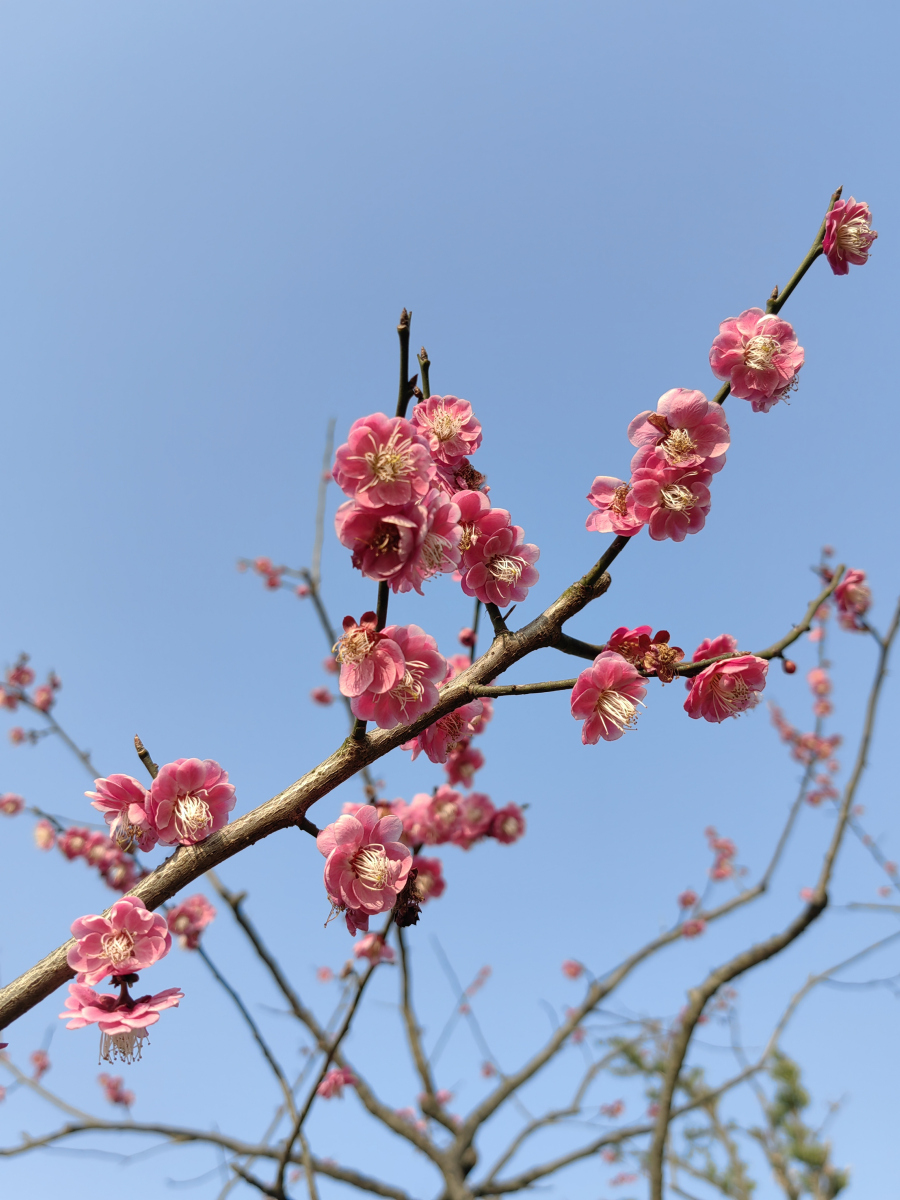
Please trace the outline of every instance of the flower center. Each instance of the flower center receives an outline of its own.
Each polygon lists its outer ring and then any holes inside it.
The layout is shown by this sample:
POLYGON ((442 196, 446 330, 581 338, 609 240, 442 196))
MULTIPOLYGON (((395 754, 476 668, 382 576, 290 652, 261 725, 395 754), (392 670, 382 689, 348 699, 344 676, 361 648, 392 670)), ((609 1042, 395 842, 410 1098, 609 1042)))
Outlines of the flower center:
POLYGON ((445 560, 445 553, 451 544, 449 540, 440 535, 430 531, 426 536, 422 544, 421 555, 428 572, 432 573, 439 571, 445 560))
POLYGON ((627 499, 630 489, 630 484, 621 484, 615 490, 609 505, 609 508, 620 516, 625 516, 627 513, 627 499))
POLYGON ((115 841, 120 848, 125 851, 130 851, 135 844, 144 832, 144 828, 140 825, 133 824, 127 821, 123 820, 118 825, 115 835, 115 841))
POLYGON ((134 945, 133 937, 126 931, 122 930, 103 935, 101 942, 104 955, 115 968, 132 956, 134 945))
POLYGON ((101 1033, 100 1051, 100 1060, 113 1063, 118 1059, 125 1063, 132 1063, 135 1059, 140 1060, 143 1042, 148 1036, 146 1028, 137 1028, 124 1033, 110 1035, 105 1033, 101 1033))
POLYGON ((674 429, 662 443, 662 447, 668 459, 674 463, 679 463, 696 452, 696 445, 686 430, 682 429, 674 429))
POLYGON ((859 253, 866 252, 874 239, 871 235, 870 225, 861 217, 857 217, 838 227, 836 240, 841 250, 859 253))
POLYGON ((623 731, 635 728, 638 713, 635 704, 630 700, 614 689, 606 689, 600 692, 595 707, 596 712, 607 727, 612 726, 623 731))
POLYGON ((754 370, 766 370, 771 368, 774 357, 781 349, 780 342, 774 337, 770 335, 758 335, 748 340, 744 348, 743 358, 746 366, 754 370))
POLYGON ((432 432, 439 442, 449 441, 456 437, 461 429, 464 422, 461 417, 450 412, 442 405, 435 411, 431 424, 432 432))
MULTIPOLYGON (((400 706, 404 711, 408 705, 420 701, 424 692, 424 688, 420 680, 407 668, 402 680, 390 690, 390 695, 400 706)), ((407 666, 424 670, 425 664, 415 661, 407 662, 407 666)))
POLYGON ((675 511, 685 511, 693 508, 697 501, 690 489, 682 484, 672 484, 661 489, 660 495, 663 507, 675 511))
POLYGON ((732 676, 714 675, 711 681, 711 689, 715 694, 718 700, 727 708, 732 710, 731 715, 735 716, 746 708, 753 707, 755 702, 755 695, 740 676, 732 676))
POLYGON ((205 831, 211 823, 211 812, 206 801, 194 795, 181 796, 176 802, 174 813, 176 829, 181 837, 189 837, 205 831))
POLYGON ((509 816, 502 821, 502 829, 505 834, 509 836, 512 836, 518 832, 519 824, 516 818, 509 816))
POLYGON ((526 565, 525 559, 515 556, 500 555, 491 559, 488 565, 488 570, 493 577, 499 581, 511 584, 517 583, 526 565))
POLYGON ((373 844, 360 850, 352 857, 351 864, 352 868, 357 877, 375 889, 382 889, 392 882, 392 878, 396 873, 395 864, 386 856, 383 845, 373 844))
POLYGON ((378 483, 393 482, 406 478, 413 473, 413 463, 411 453, 411 443, 409 439, 400 439, 396 430, 384 445, 367 453, 363 457, 372 475, 372 480, 359 490, 364 490, 378 483))
POLYGON ((477 540, 477 529, 475 523, 468 523, 460 526, 462 532, 459 544, 459 548, 461 552, 468 550, 477 540))
POLYGON ((363 661, 370 653, 373 647, 374 640, 368 631, 357 625, 341 638, 333 648, 337 655, 338 662, 342 664, 357 664, 363 661))
POLYGON ((398 551, 400 540, 400 533, 396 525, 382 523, 377 526, 372 538, 368 545, 378 556, 398 551))

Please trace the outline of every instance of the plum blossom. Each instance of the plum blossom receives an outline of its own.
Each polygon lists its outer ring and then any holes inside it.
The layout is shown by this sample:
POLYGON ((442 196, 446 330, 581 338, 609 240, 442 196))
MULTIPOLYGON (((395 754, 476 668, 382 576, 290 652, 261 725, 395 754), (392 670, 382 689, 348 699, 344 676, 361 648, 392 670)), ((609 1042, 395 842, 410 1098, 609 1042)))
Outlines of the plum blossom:
POLYGON ((91 799, 93 807, 102 813, 110 829, 109 837, 124 849, 129 850, 136 845, 142 851, 151 850, 158 840, 158 834, 148 815, 149 792, 139 781, 128 775, 116 774, 95 780, 96 791, 84 793, 91 799))
POLYGON ((374 720, 380 728, 392 728, 397 725, 410 723, 434 706, 438 699, 438 683, 442 682, 447 672, 447 660, 438 652, 435 640, 416 625, 386 627, 383 633, 398 646, 405 664, 403 676, 386 691, 376 694, 368 691, 351 698, 351 709, 356 717, 366 720, 374 720))
POLYGON ((614 477, 598 476, 594 479, 591 489, 586 498, 596 510, 587 517, 585 525, 588 530, 605 533, 615 533, 622 536, 631 537, 642 529, 645 522, 635 514, 634 496, 631 484, 614 477))
POLYGON ((618 627, 610 636, 605 649, 619 654, 635 667, 642 665, 644 657, 649 647, 652 630, 652 626, 645 625, 629 629, 627 626, 618 627))
POLYGON ((451 840, 460 814, 461 794, 446 784, 442 784, 432 796, 422 792, 414 796, 408 807, 400 800, 393 807, 394 813, 401 819, 405 837, 412 845, 427 844, 432 845, 443 844, 451 840))
POLYGON ((417 871, 416 886, 418 903, 425 903, 431 899, 440 897, 446 889, 446 884, 442 871, 442 863, 440 859, 426 856, 415 855, 413 861, 413 868, 417 871))
POLYGON ((637 670, 618 653, 608 650, 601 652, 594 660, 592 665, 579 675, 571 694, 571 711, 574 718, 585 721, 582 732, 582 744, 596 744, 600 737, 607 741, 618 740, 626 730, 634 728, 637 718, 637 705, 642 702, 647 690, 637 670))
POLYGON ((178 759, 161 767, 151 786, 148 805, 148 815, 163 845, 196 844, 227 824, 228 815, 235 805, 235 787, 228 782, 228 773, 215 760, 178 759))
POLYGON ((834 594, 840 627, 848 631, 867 631, 863 618, 871 606, 872 600, 871 591, 866 582, 866 573, 857 569, 850 569, 835 590, 834 594))
MULTIPOLYGON (((524 531, 521 527, 508 524, 487 536, 480 534, 464 553, 461 568, 461 586, 465 594, 502 607, 525 600, 529 588, 537 582, 539 574, 534 565, 541 553, 536 545, 524 542, 524 531)), ((493 510, 491 516, 503 514, 509 519, 505 510, 493 510)))
POLYGON ((8 683, 15 687, 24 688, 28 687, 35 681, 35 673, 33 669, 27 666, 28 659, 28 655, 23 654, 12 668, 9 668, 6 673, 6 678, 8 683))
POLYGON ((584 968, 582 964, 574 960, 565 960, 562 964, 561 969, 563 974, 568 978, 574 980, 579 978, 584 972, 584 968))
POLYGON ((0 812, 7 816, 14 816, 19 814, 23 809, 25 805, 24 799, 19 795, 12 793, 7 793, 0 796, 0 812))
POLYGON ((32 703, 34 707, 43 712, 48 712, 54 703, 55 697, 53 689, 49 685, 45 684, 35 688, 32 697, 32 703))
POLYGON ((685 909, 692 908, 699 902, 699 896, 693 889, 687 889, 676 898, 680 908, 685 909))
POLYGON ((317 1095, 325 1099, 330 1099, 336 1096, 341 1097, 345 1086, 356 1086, 357 1079, 349 1069, 336 1068, 329 1071, 318 1086, 316 1090, 317 1095))
POLYGON ((807 682, 814 696, 821 697, 826 697, 832 692, 832 683, 826 670, 820 667, 814 667, 807 673, 807 682))
POLYGON ((127 1064, 140 1059, 143 1043, 147 1038, 147 1028, 158 1021, 160 1012, 173 1006, 177 1007, 184 994, 179 989, 171 988, 156 994, 133 999, 127 993, 127 987, 123 984, 120 997, 107 993, 99 994, 84 983, 76 982, 69 985, 69 998, 65 1001, 66 1011, 59 1014, 60 1018, 68 1019, 66 1029, 76 1029, 97 1023, 101 1032, 100 1059, 111 1063, 119 1059, 127 1064))
MULTIPOLYGON (((634 512, 639 519, 648 524, 650 537, 654 540, 671 539, 680 543, 688 533, 696 533, 703 528, 711 505, 710 490, 711 474, 708 467, 690 468, 668 467, 662 458, 637 451, 645 464, 633 471, 634 512)), ((713 465, 721 460, 712 459, 713 465)))
POLYGON ((354 957, 368 959, 373 965, 377 963, 394 963, 395 955, 394 950, 386 944, 382 935, 375 933, 368 933, 354 947, 354 957))
POLYGON ((476 644, 477 636, 474 629, 470 627, 463 627, 458 634, 458 639, 461 645, 468 648, 473 648, 476 644))
POLYGON ((28 735, 22 727, 15 726, 10 729, 8 735, 10 742, 14 745, 18 745, 22 744, 28 739, 28 735))
POLYGON ((29 1057, 32 1064, 33 1070, 32 1079, 37 1082, 41 1079, 46 1072, 50 1069, 51 1065, 49 1057, 45 1050, 40 1049, 31 1053, 29 1057))
POLYGON ((497 810, 493 817, 489 835, 502 844, 512 844, 524 835, 526 827, 525 818, 521 808, 514 803, 510 803, 503 808, 497 810))
POLYGON ((196 950, 199 946, 200 934, 212 921, 216 914, 216 908, 201 894, 196 894, 187 898, 167 912, 167 921, 170 932, 175 934, 182 949, 196 950))
POLYGON ((673 680, 677 673, 678 666, 684 658, 684 652, 680 647, 669 645, 669 631, 661 630, 651 639, 644 655, 642 666, 646 672, 654 672, 663 685, 673 680))
POLYGON ((342 815, 318 834, 317 843, 319 850, 326 858, 324 873, 325 888, 333 906, 338 910, 360 910, 368 915, 390 910, 405 885, 412 863, 411 850, 399 841, 403 828, 401 819, 393 814, 380 818, 374 806, 360 806, 356 816, 342 815))
POLYGON ((343 623, 344 634, 334 646, 340 668, 339 688, 342 694, 353 698, 367 691, 379 694, 395 686, 403 677, 405 670, 404 656, 398 645, 382 631, 378 631, 376 614, 370 611, 363 614, 358 624, 351 616, 345 617, 343 623))
MULTIPOLYGON (((704 639, 697 647, 692 657, 692 662, 698 662, 735 652, 738 647, 737 639, 727 634, 723 634, 711 639, 704 639)), ((690 689, 691 683, 689 679, 686 686, 690 689)))
POLYGON ((448 783, 452 786, 461 786, 467 789, 472 787, 475 772, 482 768, 485 762, 484 755, 468 741, 464 740, 456 745, 449 753, 445 765, 448 783))
POLYGON ((70 827, 59 836, 57 844, 60 850, 69 861, 84 855, 85 849, 91 836, 89 830, 82 828, 70 827))
POLYGON ((798 373, 804 362, 804 353, 790 324, 775 315, 766 315, 760 308, 751 308, 738 316, 722 322, 710 352, 710 363, 714 376, 730 383, 731 394, 737 398, 750 400, 754 412, 767 412, 796 385, 798 373))
POLYGON ((103 1089, 107 1100, 111 1103, 128 1109, 135 1103, 135 1094, 130 1090, 124 1088, 124 1079, 120 1076, 113 1076, 103 1073, 98 1076, 98 1081, 103 1089))
POLYGON ((722 406, 707 400, 702 392, 679 388, 668 390, 660 399, 655 412, 645 411, 637 415, 628 426, 628 439, 638 448, 652 446, 669 466, 684 468, 703 465, 706 460, 724 455, 730 444, 730 431, 722 406))
POLYGON ((428 444, 411 422, 401 417, 389 418, 380 412, 354 421, 350 429, 347 442, 337 449, 332 476, 345 493, 363 507, 375 509, 387 506, 401 506, 421 498, 429 491, 435 470, 428 444))
POLYGON ((120 976, 145 969, 166 955, 172 944, 165 917, 150 912, 139 898, 125 895, 111 906, 108 916, 89 915, 76 919, 70 928, 76 944, 67 951, 67 964, 78 973, 78 982, 94 985, 109 975, 120 976))
POLYGON ((468 458, 463 457, 449 464, 439 460, 435 461, 436 472, 434 485, 450 498, 456 499, 458 493, 468 490, 487 493, 491 490, 486 485, 487 477, 472 466, 468 458))
POLYGON ((681 928, 682 936, 689 938, 700 936, 706 931, 706 921, 701 918, 692 918, 682 923, 681 928))
POLYGON ((477 842, 488 836, 491 831, 496 811, 493 804, 488 796, 477 792, 460 798, 457 808, 457 819, 454 825, 450 839, 456 845, 468 850, 477 842))
POLYGON ((436 460, 449 464, 475 452, 482 442, 482 427, 473 414, 471 404, 452 395, 434 396, 417 404, 412 412, 412 421, 416 428, 429 445, 432 455, 436 460))
POLYGON ((397 508, 369 510, 350 500, 338 508, 335 518, 335 526, 340 542, 352 551, 352 563, 365 577, 388 583, 395 593, 414 589, 422 595, 422 583, 437 573, 454 572, 459 562, 459 510, 456 504, 435 488, 418 502, 411 502, 397 508))
POLYGON ((315 703, 321 706, 330 706, 336 698, 326 686, 320 686, 310 690, 310 699, 315 703))
POLYGON ((751 654, 747 654, 712 664, 693 679, 684 708, 690 717, 698 720, 701 716, 708 721, 718 723, 756 706, 765 686, 768 667, 768 661, 751 654))
POLYGON ((865 203, 856 201, 852 196, 846 200, 838 200, 826 216, 823 247, 826 258, 835 275, 848 275, 850 265, 864 265, 867 261, 871 246, 878 235, 871 227, 871 212, 865 203))
POLYGON ((440 718, 410 741, 403 744, 402 749, 412 751, 411 758, 413 762, 422 751, 434 763, 446 763, 450 755, 472 736, 474 732, 473 721, 482 714, 482 700, 474 699, 440 718))
POLYGON ((54 845, 56 841, 56 831, 52 823, 46 819, 41 819, 36 824, 33 831, 34 839, 38 849, 45 851, 51 849, 54 845))

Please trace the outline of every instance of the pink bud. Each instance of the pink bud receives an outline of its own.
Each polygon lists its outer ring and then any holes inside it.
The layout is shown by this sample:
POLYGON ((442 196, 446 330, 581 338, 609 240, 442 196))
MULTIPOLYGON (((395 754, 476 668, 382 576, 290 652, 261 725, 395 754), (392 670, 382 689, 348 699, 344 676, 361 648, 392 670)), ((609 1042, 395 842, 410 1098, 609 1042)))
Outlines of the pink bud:
POLYGON ((782 668, 785 674, 793 675, 797 669, 797 665, 793 660, 787 659, 782 659, 782 668))

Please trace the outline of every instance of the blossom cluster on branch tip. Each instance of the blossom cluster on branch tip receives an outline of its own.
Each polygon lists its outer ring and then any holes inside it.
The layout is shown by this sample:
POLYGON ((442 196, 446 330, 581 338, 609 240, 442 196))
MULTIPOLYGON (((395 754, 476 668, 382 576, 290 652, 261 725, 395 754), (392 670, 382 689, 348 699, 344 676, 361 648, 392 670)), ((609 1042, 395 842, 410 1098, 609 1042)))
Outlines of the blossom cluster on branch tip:
POLYGON ((36 822, 33 833, 36 846, 43 851, 48 851, 55 846, 69 862, 80 858, 90 867, 96 869, 106 884, 114 891, 123 892, 130 890, 146 872, 138 865, 133 856, 122 849, 119 844, 100 832, 78 827, 59 829, 47 818, 42 818, 36 822))
POLYGON ((835 275, 848 275, 850 265, 862 265, 866 263, 872 244, 879 235, 871 227, 871 212, 865 203, 856 201, 852 196, 847 199, 838 200, 826 216, 823 249, 827 260, 835 275))
MULTIPOLYGON (((28 689, 32 687, 36 678, 34 670, 29 666, 29 655, 22 653, 14 665, 6 671, 5 682, 0 684, 0 708, 5 708, 10 711, 16 711, 20 703, 48 714, 56 700, 56 694, 63 685, 55 672, 49 672, 45 683, 39 685, 29 694, 28 689)), ((20 736, 10 738, 16 745, 30 737, 24 730, 16 730, 20 736)))

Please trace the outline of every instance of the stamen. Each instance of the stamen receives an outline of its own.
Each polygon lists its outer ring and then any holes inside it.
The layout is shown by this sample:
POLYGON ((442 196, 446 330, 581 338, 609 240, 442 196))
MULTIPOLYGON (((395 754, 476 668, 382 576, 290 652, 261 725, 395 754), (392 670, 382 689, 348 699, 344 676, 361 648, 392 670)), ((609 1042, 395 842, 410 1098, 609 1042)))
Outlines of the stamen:
POLYGON ((430 574, 440 570, 445 560, 445 553, 451 544, 446 538, 433 532, 429 532, 424 539, 421 552, 422 558, 430 574))
POLYGON ((338 663, 356 664, 362 661, 370 654, 374 641, 369 632, 361 627, 357 626, 337 641, 332 649, 337 655, 338 663))
POLYGON ((500 555, 491 559, 488 565, 488 570, 493 577, 502 582, 513 584, 517 583, 526 565, 525 559, 515 556, 508 556, 500 555))
POLYGON ((181 838, 190 838, 207 830, 211 823, 211 813, 207 802, 194 794, 178 798, 175 805, 175 825, 181 838))
POLYGON ((676 429, 671 432, 662 444, 663 451, 670 462, 677 464, 695 453, 696 445, 686 430, 676 429))
POLYGON ((378 483, 385 482, 394 482, 406 478, 413 473, 414 467, 411 451, 411 440, 400 438, 396 430, 384 445, 362 456, 369 468, 373 478, 358 490, 364 491, 378 483))
POLYGON ((863 217, 857 217, 840 226, 837 232, 837 243, 841 250, 861 253, 868 250, 873 240, 870 227, 863 217))
POLYGON ((141 1053, 143 1042, 148 1039, 147 1028, 137 1028, 121 1034, 112 1034, 101 1033, 99 1062, 105 1061, 112 1064, 118 1059, 124 1063, 129 1064, 141 1059, 141 1053))
POLYGON ((396 873, 392 860, 388 859, 381 845, 373 844, 358 851, 351 861, 352 868, 357 877, 376 889, 385 888, 391 881, 392 875, 396 873))
POLYGON ((443 442, 451 440, 457 436, 464 422, 461 417, 450 412, 444 406, 440 406, 435 412, 431 422, 431 429, 438 441, 443 442))
POLYGON ((134 949, 134 941, 130 934, 123 929, 114 933, 107 933, 102 936, 101 941, 103 952, 113 966, 117 966, 131 957, 134 949))
POLYGON ((663 507, 675 511, 685 511, 694 507, 697 502, 696 498, 688 488, 681 484, 672 484, 661 489, 660 495, 663 507))
MULTIPOLYGON (((391 697, 397 701, 404 711, 409 704, 419 702, 424 692, 424 687, 420 680, 407 668, 402 680, 390 691, 391 697)), ((407 663, 407 667, 417 667, 421 670, 425 669, 425 664, 414 661, 407 663)))
POLYGON ((771 368, 774 356, 781 351, 780 342, 774 337, 770 335, 757 335, 749 340, 746 344, 743 355, 745 365, 754 370, 766 370, 771 368))
POLYGON ((621 516, 627 515, 627 500, 628 494, 631 489, 629 484, 621 484, 615 489, 612 500, 610 501, 609 508, 621 516))
POLYGON ((473 522, 469 524, 464 524, 460 526, 462 532, 459 544, 460 551, 463 552, 470 548, 477 540, 478 535, 476 526, 473 522))
POLYGON ((595 710, 607 730, 611 727, 624 731, 635 728, 638 714, 635 704, 614 689, 606 689, 600 692, 595 706, 595 710))

